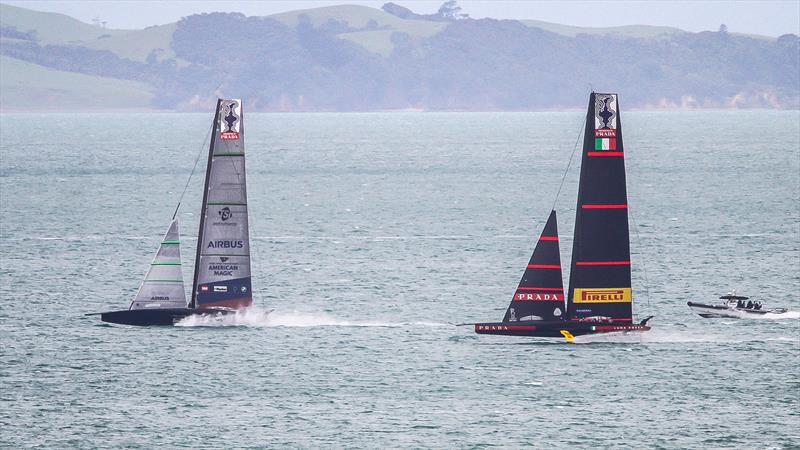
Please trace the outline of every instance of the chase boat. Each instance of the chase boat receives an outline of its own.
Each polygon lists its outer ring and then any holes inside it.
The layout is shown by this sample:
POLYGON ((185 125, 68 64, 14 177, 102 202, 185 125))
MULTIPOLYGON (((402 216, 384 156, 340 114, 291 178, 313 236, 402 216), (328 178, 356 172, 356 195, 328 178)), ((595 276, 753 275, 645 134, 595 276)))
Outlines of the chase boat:
POLYGON ((721 304, 706 304, 691 302, 687 302, 688 306, 702 317, 707 318, 738 318, 759 317, 768 314, 778 315, 785 314, 790 311, 786 308, 774 308, 770 309, 766 308, 758 301, 752 301, 749 297, 737 295, 733 292, 719 298, 726 301, 721 304))

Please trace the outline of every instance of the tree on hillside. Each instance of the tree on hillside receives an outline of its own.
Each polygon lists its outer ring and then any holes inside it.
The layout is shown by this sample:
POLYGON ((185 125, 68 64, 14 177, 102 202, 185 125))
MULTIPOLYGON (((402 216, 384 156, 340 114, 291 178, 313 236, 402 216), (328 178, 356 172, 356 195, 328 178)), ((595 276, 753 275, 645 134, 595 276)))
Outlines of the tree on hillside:
POLYGON ((465 19, 470 15, 461 13, 462 8, 457 5, 457 0, 448 0, 441 5, 437 13, 442 19, 450 21, 465 19))

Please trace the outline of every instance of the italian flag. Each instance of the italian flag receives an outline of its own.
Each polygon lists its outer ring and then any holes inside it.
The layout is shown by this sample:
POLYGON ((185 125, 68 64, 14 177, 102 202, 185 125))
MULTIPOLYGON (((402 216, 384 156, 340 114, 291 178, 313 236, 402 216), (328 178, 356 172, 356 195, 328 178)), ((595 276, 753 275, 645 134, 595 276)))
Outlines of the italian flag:
POLYGON ((595 138, 595 150, 616 150, 616 138, 595 138))

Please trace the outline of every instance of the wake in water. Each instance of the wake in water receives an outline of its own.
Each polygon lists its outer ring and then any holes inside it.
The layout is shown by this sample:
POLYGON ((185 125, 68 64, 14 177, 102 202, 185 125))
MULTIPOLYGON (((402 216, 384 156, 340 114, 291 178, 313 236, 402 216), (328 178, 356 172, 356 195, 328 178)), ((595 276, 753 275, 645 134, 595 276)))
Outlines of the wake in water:
POLYGON ((647 332, 609 333, 579 336, 575 337, 574 344, 609 343, 619 343, 628 344, 639 343, 643 344, 658 343, 735 343, 761 341, 782 341, 799 344, 800 340, 792 337, 780 336, 765 338, 758 338, 750 336, 733 336, 726 334, 722 335, 699 331, 654 329, 647 332))
POLYGON ((743 312, 737 312, 737 316, 742 319, 765 320, 775 320, 796 319, 800 318, 800 311, 791 311, 791 310, 781 314, 769 313, 759 315, 743 312))
POLYGON ((175 324, 176 326, 189 327, 215 327, 234 326, 257 327, 318 327, 325 326, 348 327, 386 327, 425 326, 433 327, 442 326, 450 326, 449 324, 430 322, 385 322, 344 320, 323 312, 318 313, 288 312, 282 312, 254 307, 250 307, 234 314, 219 316, 189 316, 175 324))

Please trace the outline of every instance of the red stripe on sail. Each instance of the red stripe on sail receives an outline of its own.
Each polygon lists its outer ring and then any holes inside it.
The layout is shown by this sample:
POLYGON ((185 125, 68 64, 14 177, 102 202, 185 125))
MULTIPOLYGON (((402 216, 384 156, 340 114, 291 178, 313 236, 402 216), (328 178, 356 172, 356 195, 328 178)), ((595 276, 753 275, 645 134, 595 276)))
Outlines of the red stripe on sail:
POLYGON ((631 265, 630 261, 577 261, 576 264, 578 266, 594 266, 615 265, 631 265))
POLYGON ((527 268, 549 269, 560 269, 561 267, 560 265, 540 264, 531 264, 527 265, 527 268))
POLYGON ((587 152, 588 157, 620 157, 624 156, 624 152, 614 152, 604 151, 601 151, 597 152, 587 152))
POLYGON ((541 235, 540 240, 545 241, 557 241, 559 240, 558 236, 542 236, 541 235))
POLYGON ((545 287, 518 287, 517 290, 531 290, 552 291, 556 291, 563 292, 563 288, 545 287))
POLYGON ((627 204, 584 204, 580 207, 583 209, 627 209, 627 204))

